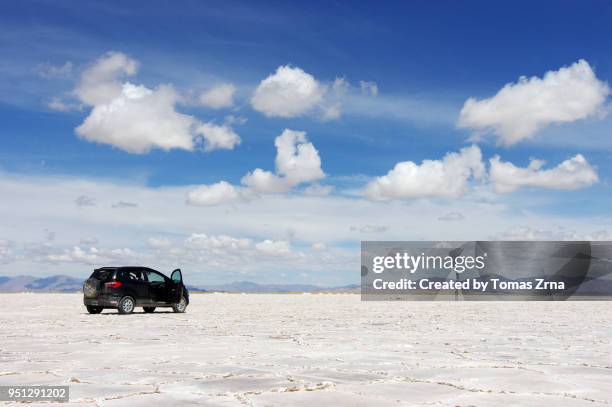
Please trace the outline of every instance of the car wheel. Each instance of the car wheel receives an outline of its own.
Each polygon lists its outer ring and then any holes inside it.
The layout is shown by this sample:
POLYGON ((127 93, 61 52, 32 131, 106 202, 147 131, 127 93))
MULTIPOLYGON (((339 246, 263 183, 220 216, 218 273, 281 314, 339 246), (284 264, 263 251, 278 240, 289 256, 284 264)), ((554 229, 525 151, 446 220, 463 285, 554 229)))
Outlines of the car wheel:
POLYGON ((135 301, 132 297, 126 296, 121 299, 118 305, 118 310, 120 314, 131 314, 133 311, 135 307, 135 301))
POLYGON ((184 313, 186 309, 187 304, 186 300, 184 296, 181 296, 181 301, 180 299, 179 303, 173 304, 172 308, 175 313, 184 313))
POLYGON ((101 313, 103 309, 102 307, 92 306, 86 306, 87 310, 90 314, 97 314, 101 313))
POLYGON ((157 307, 143 307, 144 312, 147 313, 153 313, 156 308, 157 307))

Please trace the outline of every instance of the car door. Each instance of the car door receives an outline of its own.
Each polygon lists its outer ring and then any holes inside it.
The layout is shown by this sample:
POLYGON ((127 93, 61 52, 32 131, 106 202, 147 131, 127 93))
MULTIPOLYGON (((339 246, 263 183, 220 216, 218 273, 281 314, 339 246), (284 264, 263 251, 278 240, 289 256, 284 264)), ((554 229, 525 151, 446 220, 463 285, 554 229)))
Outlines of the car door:
POLYGON ((182 273, 180 269, 175 269, 171 275, 171 280, 173 284, 172 293, 171 291, 170 295, 173 301, 174 302, 179 303, 183 287, 182 273))
POLYGON ((150 302, 150 297, 149 288, 142 270, 134 268, 127 268, 120 271, 122 277, 121 281, 126 285, 126 287, 133 296, 134 294, 135 300, 139 303, 146 303, 150 302))
POLYGON ((152 270, 147 270, 146 272, 150 294, 153 302, 162 303, 166 303, 171 302, 170 293, 172 288, 171 285, 171 281, 164 276, 162 274, 152 270))
POLYGON ((137 300, 141 303, 149 303, 151 300, 151 296, 149 286, 144 273, 144 270, 140 269, 136 269, 129 273, 134 280, 135 289, 138 297, 137 300))

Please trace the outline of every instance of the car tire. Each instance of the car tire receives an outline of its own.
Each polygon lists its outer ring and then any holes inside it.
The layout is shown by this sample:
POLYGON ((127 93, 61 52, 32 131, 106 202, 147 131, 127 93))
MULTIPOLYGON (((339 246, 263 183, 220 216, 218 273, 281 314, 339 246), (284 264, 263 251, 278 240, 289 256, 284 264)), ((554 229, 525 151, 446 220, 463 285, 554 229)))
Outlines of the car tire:
POLYGON ((181 296, 181 298, 180 302, 172 305, 172 308, 175 313, 184 313, 186 309, 187 305, 187 304, 186 300, 184 296, 181 296))
POLYGON ((104 307, 92 306, 86 306, 88 313, 93 314, 98 314, 102 312, 103 308, 104 307))
POLYGON ((147 313, 153 313, 156 308, 157 307, 143 307, 144 312, 147 313))
POLYGON ((125 296, 119 301, 118 308, 118 312, 121 314, 131 314, 134 310, 136 304, 134 298, 133 298, 129 296, 125 296))

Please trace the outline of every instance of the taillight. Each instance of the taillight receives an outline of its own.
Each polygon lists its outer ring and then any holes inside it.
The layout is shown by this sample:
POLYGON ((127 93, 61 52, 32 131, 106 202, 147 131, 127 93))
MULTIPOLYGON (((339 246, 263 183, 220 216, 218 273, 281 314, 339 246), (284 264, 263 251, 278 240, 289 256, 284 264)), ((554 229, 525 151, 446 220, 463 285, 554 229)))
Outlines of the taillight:
POLYGON ((109 282, 105 283, 105 287, 108 288, 112 288, 112 289, 121 287, 122 285, 122 283, 118 281, 111 281, 113 282, 109 282))

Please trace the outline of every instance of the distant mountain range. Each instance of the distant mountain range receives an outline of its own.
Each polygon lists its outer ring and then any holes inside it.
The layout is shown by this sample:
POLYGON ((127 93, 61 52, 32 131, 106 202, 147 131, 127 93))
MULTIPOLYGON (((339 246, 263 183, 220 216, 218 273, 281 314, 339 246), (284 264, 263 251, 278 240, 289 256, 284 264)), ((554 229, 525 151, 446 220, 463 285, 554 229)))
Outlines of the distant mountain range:
POLYGON ((0 276, 0 292, 74 292, 81 291, 84 280, 62 275, 55 275, 57 276, 43 277, 41 278, 29 276, 18 276, 14 277, 0 276))
MULTIPOLYGON (((313 292, 359 292, 359 285, 355 284, 337 287, 321 287, 313 285, 301 284, 260 284, 248 281, 241 281, 226 284, 203 286, 204 287, 186 285, 190 292, 196 292, 266 293, 313 292)), ((84 280, 72 277, 60 275, 46 277, 18 276, 13 277, 5 276, 0 276, 0 292, 76 292, 81 291, 84 280)))

